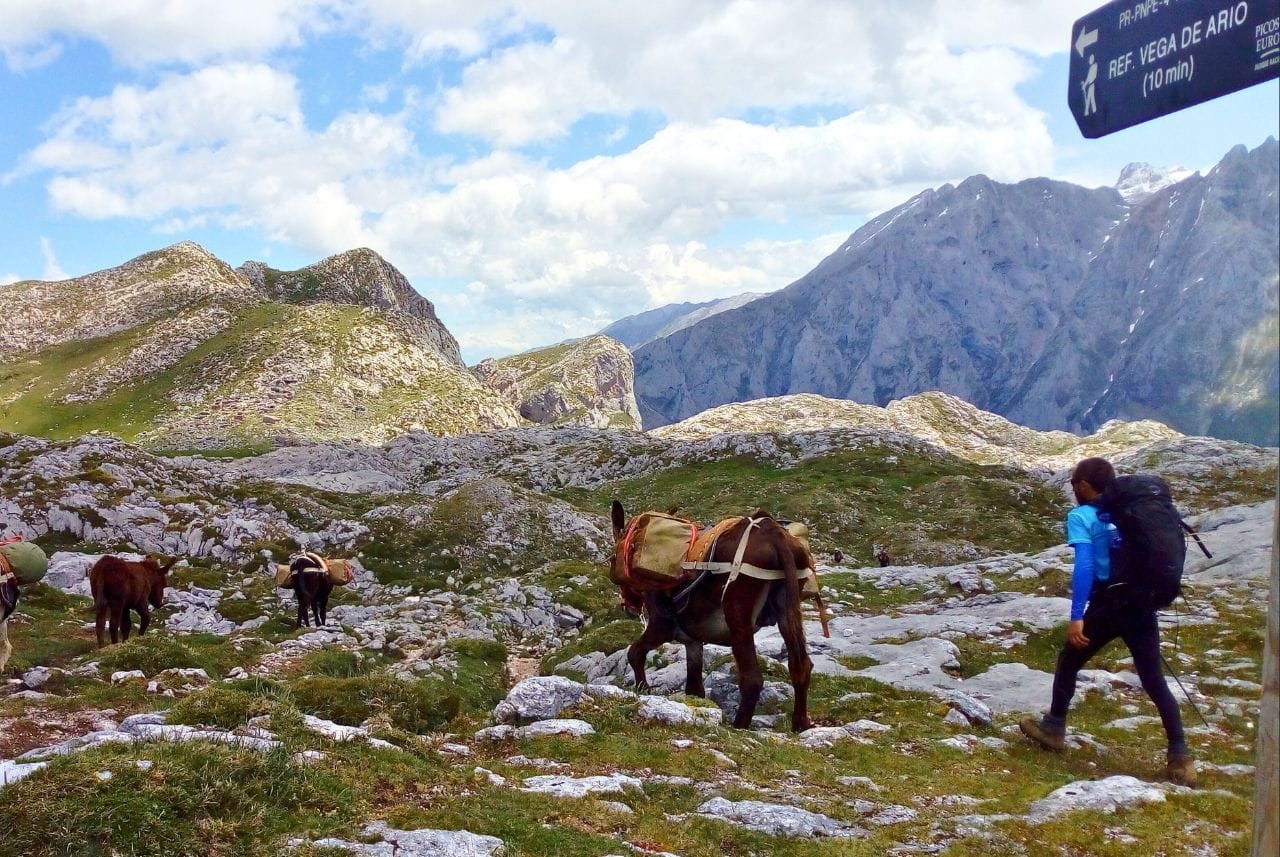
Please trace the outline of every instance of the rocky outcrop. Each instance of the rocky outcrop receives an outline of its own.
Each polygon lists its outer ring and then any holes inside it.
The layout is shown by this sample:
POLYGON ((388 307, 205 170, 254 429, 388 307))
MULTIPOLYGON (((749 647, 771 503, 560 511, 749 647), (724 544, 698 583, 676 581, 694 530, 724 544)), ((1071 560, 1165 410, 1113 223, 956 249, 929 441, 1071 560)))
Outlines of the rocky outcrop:
POLYGON ((500 393, 517 408, 524 419, 543 425, 579 425, 600 428, 640 428, 640 417, 633 390, 633 367, 631 355, 622 344, 605 336, 599 335, 497 360, 486 360, 474 367, 474 374, 490 388, 500 393))
POLYGON ((1089 189, 1039 178, 1008 186, 980 176, 927 191, 869 222, 806 276, 781 290, 636 349, 636 388, 642 416, 648 427, 669 424, 720 404, 805 392, 879 405, 927 390, 941 390, 1032 428, 1092 431, 1113 419, 1157 419, 1184 433, 1207 434, 1275 445, 1280 377, 1277 329, 1277 189, 1280 146, 1273 138, 1251 152, 1237 146, 1207 176, 1193 175, 1168 186, 1130 173, 1127 199, 1114 188, 1089 189))
POLYGON ((1109 423, 1087 438, 1061 431, 1042 432, 1017 425, 944 393, 929 392, 894 401, 884 408, 809 394, 801 394, 720 406, 680 422, 653 430, 651 435, 668 440, 700 440, 727 433, 770 432, 784 434, 842 429, 877 429, 899 433, 934 443, 950 453, 980 463, 1013 463, 1024 468, 1047 467, 1054 470, 1069 467, 1082 458, 1093 456, 1111 457, 1157 441, 1180 437, 1178 433, 1156 422, 1109 423))

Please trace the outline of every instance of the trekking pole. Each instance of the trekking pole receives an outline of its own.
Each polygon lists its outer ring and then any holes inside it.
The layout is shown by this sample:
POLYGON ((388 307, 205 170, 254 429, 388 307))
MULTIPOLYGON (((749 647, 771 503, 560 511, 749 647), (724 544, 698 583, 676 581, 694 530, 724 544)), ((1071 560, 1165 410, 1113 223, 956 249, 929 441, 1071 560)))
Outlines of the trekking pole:
POLYGON ((1207 728, 1212 728, 1200 710, 1196 705, 1177 674, 1162 653, 1160 653, 1161 660, 1167 670, 1174 678, 1189 703, 1193 709, 1207 728))
POLYGON ((1212 559, 1212 555, 1204 544, 1195 528, 1180 519, 1181 525, 1192 537, 1200 549, 1206 557, 1212 559))

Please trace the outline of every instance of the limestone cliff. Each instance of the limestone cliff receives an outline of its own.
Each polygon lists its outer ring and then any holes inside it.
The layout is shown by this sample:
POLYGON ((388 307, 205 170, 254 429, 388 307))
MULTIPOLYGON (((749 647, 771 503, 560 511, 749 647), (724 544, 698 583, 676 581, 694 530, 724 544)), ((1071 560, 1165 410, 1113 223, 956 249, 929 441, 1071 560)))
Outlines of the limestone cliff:
POLYGON ((497 360, 485 360, 472 370, 487 386, 505 396, 525 419, 541 424, 589 426, 599 428, 640 428, 640 417, 633 390, 633 367, 631 355, 622 344, 606 336, 597 335, 497 360))

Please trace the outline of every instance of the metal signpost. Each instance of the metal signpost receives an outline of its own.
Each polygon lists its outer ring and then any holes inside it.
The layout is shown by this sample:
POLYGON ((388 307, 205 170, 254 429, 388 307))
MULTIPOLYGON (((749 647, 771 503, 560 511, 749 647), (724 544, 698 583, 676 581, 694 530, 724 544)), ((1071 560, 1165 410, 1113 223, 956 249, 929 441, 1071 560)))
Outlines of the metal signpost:
MULTIPOLYGON (((1280 76, 1280 0, 1116 0, 1075 21, 1071 35, 1068 104, 1083 136, 1096 138, 1280 76)), ((1280 485, 1278 481, 1257 742, 1252 857, 1273 857, 1280 852, 1280 485)))
POLYGON ((1096 138, 1280 76, 1280 0, 1116 0, 1079 19, 1073 26, 1070 60, 1068 104, 1083 136, 1096 138))

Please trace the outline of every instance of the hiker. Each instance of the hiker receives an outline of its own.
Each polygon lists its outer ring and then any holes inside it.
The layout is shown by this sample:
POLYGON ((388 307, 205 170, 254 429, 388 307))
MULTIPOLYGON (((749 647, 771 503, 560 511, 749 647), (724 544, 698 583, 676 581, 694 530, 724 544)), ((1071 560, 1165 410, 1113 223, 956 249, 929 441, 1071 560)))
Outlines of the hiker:
POLYGON ((888 567, 891 563, 891 558, 885 549, 881 546, 877 546, 875 555, 880 567, 888 567))
POLYGON ((833 554, 833 565, 840 565, 844 557, 843 553, 840 549, 836 549, 833 554))
POLYGON ((1040 719, 1026 718, 1019 723, 1022 732, 1046 750, 1061 751, 1065 743, 1067 712, 1076 687, 1077 673, 1093 656, 1116 637, 1122 639, 1132 655, 1142 686, 1158 709, 1168 740, 1166 778, 1179 785, 1195 786, 1195 767, 1186 743, 1179 708, 1162 674, 1156 606, 1140 581, 1117 582, 1112 574, 1112 548, 1120 546, 1120 532, 1098 505, 1101 496, 1117 480, 1112 465, 1103 458, 1090 458, 1080 461, 1072 472, 1071 485, 1078 504, 1066 517, 1067 542, 1074 550, 1071 612, 1064 645, 1058 657, 1049 712, 1040 719))

